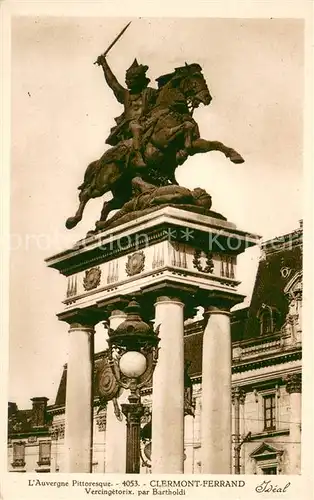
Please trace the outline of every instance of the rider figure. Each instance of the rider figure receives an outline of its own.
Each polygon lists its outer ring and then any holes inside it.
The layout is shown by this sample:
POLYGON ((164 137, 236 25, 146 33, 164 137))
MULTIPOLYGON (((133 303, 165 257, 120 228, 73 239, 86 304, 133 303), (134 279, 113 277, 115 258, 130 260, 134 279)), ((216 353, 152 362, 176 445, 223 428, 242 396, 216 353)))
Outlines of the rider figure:
POLYGON ((142 134, 143 129, 140 123, 141 117, 147 114, 155 102, 157 95, 157 90, 147 86, 150 80, 145 76, 149 66, 139 65, 136 58, 131 66, 126 72, 126 81, 127 89, 122 86, 112 72, 104 55, 100 55, 97 60, 97 63, 102 66, 107 84, 112 89, 117 100, 124 105, 124 112, 119 117, 115 118, 117 125, 112 128, 109 136, 105 142, 112 146, 116 145, 122 140, 133 138, 133 165, 140 168, 146 166, 141 151, 142 134))

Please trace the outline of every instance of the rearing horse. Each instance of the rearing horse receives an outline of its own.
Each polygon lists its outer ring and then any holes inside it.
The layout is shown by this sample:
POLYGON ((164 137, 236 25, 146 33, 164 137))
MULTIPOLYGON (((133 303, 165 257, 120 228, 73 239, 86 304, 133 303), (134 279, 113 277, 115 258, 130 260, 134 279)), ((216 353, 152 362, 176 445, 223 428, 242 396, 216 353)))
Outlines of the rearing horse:
POLYGON ((243 159, 236 151, 220 142, 201 139, 197 123, 192 116, 193 110, 201 104, 209 105, 212 99, 203 76, 201 67, 197 64, 186 65, 169 74, 161 76, 157 80, 159 89, 156 104, 150 113, 141 119, 143 131, 142 142, 142 152, 146 167, 139 169, 132 164, 132 139, 122 141, 116 146, 107 150, 100 159, 91 163, 86 170, 83 183, 79 188, 80 192, 79 197, 80 204, 75 216, 67 219, 66 226, 70 230, 81 220, 86 203, 91 199, 99 197, 110 191, 114 197, 109 201, 104 203, 100 219, 96 224, 96 228, 100 229, 104 224, 110 211, 121 208, 132 196, 132 179, 136 176, 156 185, 177 184, 175 177, 175 169, 184 162, 190 156, 215 150, 220 151, 234 163, 243 163, 243 159))

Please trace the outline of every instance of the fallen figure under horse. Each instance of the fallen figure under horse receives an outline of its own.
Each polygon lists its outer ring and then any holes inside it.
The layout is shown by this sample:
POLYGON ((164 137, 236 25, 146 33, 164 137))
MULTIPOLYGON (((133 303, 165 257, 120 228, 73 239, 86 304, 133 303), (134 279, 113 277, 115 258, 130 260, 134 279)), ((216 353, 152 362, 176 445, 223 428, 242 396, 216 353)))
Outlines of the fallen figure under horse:
POLYGON ((139 217, 153 212, 162 206, 176 206, 180 205, 180 208, 186 209, 203 215, 207 215, 225 220, 225 217, 215 212, 211 212, 212 200, 210 194, 201 188, 197 188, 190 190, 184 187, 178 185, 156 186, 145 182, 140 178, 135 178, 132 180, 133 192, 133 197, 129 201, 125 203, 121 209, 106 221, 100 221, 96 223, 97 230, 110 229, 118 225, 127 223, 139 217))

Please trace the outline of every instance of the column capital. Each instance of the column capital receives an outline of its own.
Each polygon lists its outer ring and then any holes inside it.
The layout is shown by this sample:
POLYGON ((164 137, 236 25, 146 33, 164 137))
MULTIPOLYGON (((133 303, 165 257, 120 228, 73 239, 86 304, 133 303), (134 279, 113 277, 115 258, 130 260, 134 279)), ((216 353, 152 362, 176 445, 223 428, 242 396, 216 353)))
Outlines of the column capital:
POLYGON ((108 319, 110 321, 112 321, 114 319, 120 319, 120 318, 124 320, 126 318, 126 314, 123 310, 117 309, 115 309, 111 311, 109 316, 108 319))
POLYGON ((295 374, 290 374, 285 378, 286 384, 286 390, 289 394, 294 393, 301 393, 302 391, 302 378, 301 373, 293 373, 295 374))
POLYGON ((105 319, 104 313, 97 308, 83 309, 77 308, 57 314, 58 319, 68 323, 72 329, 76 328, 87 329, 93 330, 96 324, 105 319))
POLYGON ((230 314, 230 309, 235 305, 244 301, 245 296, 231 291, 215 290, 211 290, 204 294, 202 298, 202 305, 205 309, 204 316, 221 313, 222 314, 230 314))
MULTIPOLYGON (((184 319, 192 318, 195 316, 197 309, 200 304, 197 296, 198 288, 197 286, 184 284, 177 284, 171 283, 168 279, 160 283, 152 284, 141 288, 141 293, 140 302, 151 304, 158 304, 160 300, 167 300, 166 297, 168 297, 168 300, 184 304, 184 319)), ((154 316, 154 311, 152 311, 152 319, 154 316)))
POLYGON ((101 299, 97 301, 97 306, 107 318, 116 310, 124 311, 125 307, 127 306, 132 297, 131 295, 124 296, 126 295, 120 295, 113 298, 109 298, 101 299))
POLYGON ((184 306, 184 302, 178 297, 170 295, 161 295, 160 297, 159 295, 156 299, 155 305, 165 303, 169 303, 176 304, 180 306, 184 306))
POLYGON ((244 389, 238 386, 232 388, 232 404, 234 404, 236 399, 238 400, 239 404, 244 405, 245 401, 246 393, 244 389))

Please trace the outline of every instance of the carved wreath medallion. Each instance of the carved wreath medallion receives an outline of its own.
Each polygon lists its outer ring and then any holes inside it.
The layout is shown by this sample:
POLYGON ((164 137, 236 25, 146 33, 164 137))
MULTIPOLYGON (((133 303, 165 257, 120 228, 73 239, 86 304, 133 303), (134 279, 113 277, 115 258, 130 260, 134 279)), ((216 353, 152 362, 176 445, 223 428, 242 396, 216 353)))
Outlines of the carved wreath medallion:
POLYGON ((99 380, 99 384, 98 389, 100 397, 108 401, 112 400, 113 398, 117 397, 120 390, 118 383, 108 363, 108 360, 105 358, 102 368, 100 370, 99 380))
POLYGON ((198 249, 195 249, 194 253, 193 264, 196 269, 200 272, 207 273, 212 273, 214 269, 214 263, 212 257, 213 257, 212 253, 208 252, 205 252, 206 262, 206 264, 203 268, 201 262, 201 257, 202 251, 198 249))
POLYGON ((101 276, 101 272, 100 267, 95 267, 85 271, 85 276, 83 280, 83 285, 85 290, 91 290, 97 287, 100 283, 101 276))
POLYGON ((128 256, 128 259, 126 265, 126 272, 128 276, 132 276, 138 274, 142 272, 144 268, 145 259, 145 255, 143 251, 140 251, 128 256))

